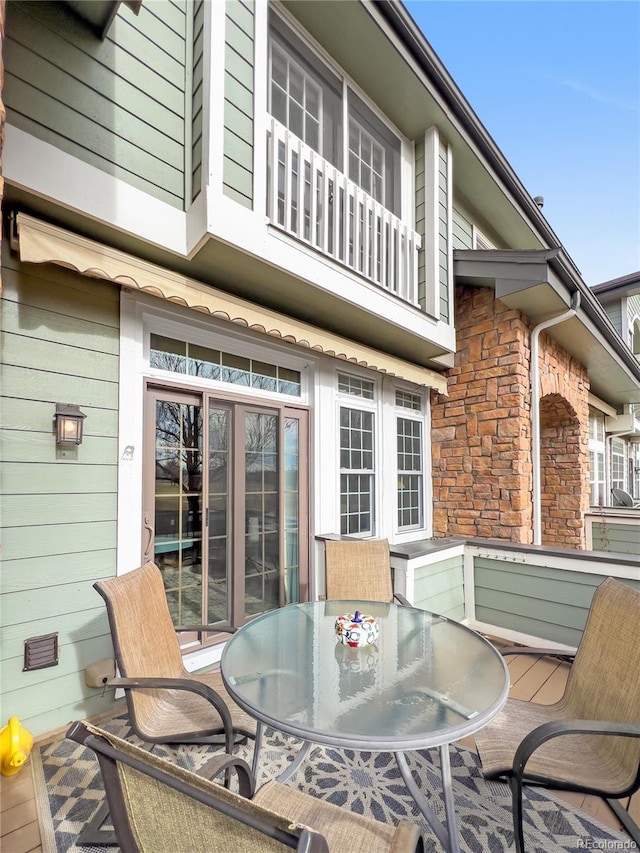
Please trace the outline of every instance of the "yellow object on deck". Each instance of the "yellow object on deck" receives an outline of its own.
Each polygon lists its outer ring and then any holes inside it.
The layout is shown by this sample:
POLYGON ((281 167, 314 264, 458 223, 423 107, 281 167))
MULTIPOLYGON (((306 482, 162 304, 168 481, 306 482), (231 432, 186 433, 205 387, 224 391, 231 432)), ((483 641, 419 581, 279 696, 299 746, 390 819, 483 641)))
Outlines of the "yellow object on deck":
POLYGON ((0 730, 0 773, 5 776, 12 776, 19 772, 26 760, 33 746, 33 737, 30 732, 23 727, 16 716, 9 718, 8 724, 0 730))

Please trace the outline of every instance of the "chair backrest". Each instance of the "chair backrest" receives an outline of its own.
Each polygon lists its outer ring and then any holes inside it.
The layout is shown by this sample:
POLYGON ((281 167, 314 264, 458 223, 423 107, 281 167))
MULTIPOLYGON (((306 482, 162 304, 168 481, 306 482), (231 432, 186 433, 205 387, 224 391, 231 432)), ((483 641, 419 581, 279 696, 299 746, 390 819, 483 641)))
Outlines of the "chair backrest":
POLYGON ((387 539, 367 540, 326 540, 325 545, 326 599, 363 600, 389 602, 393 601, 393 592, 389 545, 387 539))
MULTIPOLYGON (((142 677, 156 677, 179 678, 189 677, 183 666, 179 643, 169 611, 162 578, 160 571, 154 563, 147 563, 141 567, 118 577, 94 583, 94 587, 105 601, 116 662, 121 676, 129 678, 142 677)), ((126 696, 131 718, 141 723, 148 718, 157 702, 156 690, 127 690, 126 696)))
MULTIPOLYGON (((323 836, 272 812, 238 794, 121 739, 110 733, 85 723, 75 722, 66 734, 69 738, 94 750, 99 761, 111 817, 121 853, 157 853, 162 850, 170 850, 174 853, 192 853, 205 850, 209 853, 279 853, 290 849, 303 850, 309 853, 329 853, 323 836)), ((243 770, 250 777, 250 768, 241 759, 237 759, 243 770)))
MULTIPOLYGON (((575 718, 618 722, 639 723, 640 716, 640 589, 607 577, 595 590, 583 634, 566 685, 563 703, 566 713, 575 718)), ((622 738, 616 739, 608 738, 613 759, 633 773, 640 769, 640 739, 622 738)))
POLYGON ((615 506, 634 507, 635 503, 633 498, 630 494, 623 490, 618 488, 612 488, 611 491, 615 506))

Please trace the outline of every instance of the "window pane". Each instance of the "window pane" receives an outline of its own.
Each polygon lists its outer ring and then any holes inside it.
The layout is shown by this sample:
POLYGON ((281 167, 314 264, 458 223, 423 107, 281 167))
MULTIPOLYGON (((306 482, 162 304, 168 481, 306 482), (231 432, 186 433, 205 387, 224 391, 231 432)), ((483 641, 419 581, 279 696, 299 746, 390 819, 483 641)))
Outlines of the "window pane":
POLYGON ((277 44, 272 44, 272 79, 281 89, 286 89, 287 79, 287 59, 277 44))
POLYGON ((372 412, 363 411, 341 407, 340 413, 341 427, 340 432, 341 492, 340 502, 341 512, 341 532, 346 533, 356 533, 373 532, 374 480, 373 430, 374 424, 374 417, 372 412), (370 449, 366 450, 361 449, 366 445, 370 449))
POLYGON ((302 105, 304 102, 304 82, 302 72, 294 66, 290 64, 289 67, 289 92, 290 96, 298 105, 302 105))
POLYGON ((402 528, 422 526, 424 521, 423 510, 423 458, 422 425, 420 421, 403 418, 397 418, 397 460, 398 480, 397 495, 398 517, 398 527, 402 528))
POLYGON ((290 101, 289 108, 289 121, 288 126, 290 131, 296 136, 301 139, 303 138, 303 111, 301 106, 297 103, 293 101, 290 101))
POLYGON ((319 147, 319 136, 320 126, 318 121, 312 117, 307 116, 305 137, 304 141, 312 148, 317 151, 319 147))
POLYGON ((320 90, 309 80, 307 80, 306 91, 306 102, 305 106, 310 118, 313 118, 319 121, 320 113, 320 90))
POLYGON ((271 91, 271 112, 275 119, 283 125, 286 126, 287 122, 286 107, 286 93, 274 84, 273 83, 271 91))
POLYGON ((338 374, 338 389, 340 392, 368 399, 373 399, 374 395, 374 386, 373 382, 344 374, 338 374))

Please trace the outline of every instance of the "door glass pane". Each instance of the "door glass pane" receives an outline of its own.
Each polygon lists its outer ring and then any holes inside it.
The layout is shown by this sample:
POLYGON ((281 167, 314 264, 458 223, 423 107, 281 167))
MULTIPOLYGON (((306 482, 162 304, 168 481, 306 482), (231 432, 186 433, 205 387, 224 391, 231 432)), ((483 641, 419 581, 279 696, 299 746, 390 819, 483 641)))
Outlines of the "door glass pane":
POLYGON ((208 564, 207 623, 229 620, 228 583, 228 556, 231 552, 229 546, 230 500, 229 428, 229 410, 220 408, 211 408, 209 412, 209 493, 208 564))
POLYGON ((298 420, 293 418, 285 418, 284 452, 284 504, 285 508, 284 531, 284 564, 283 568, 284 578, 285 603, 299 602, 299 562, 300 558, 298 545, 300 520, 299 515, 300 494, 299 489, 300 457, 300 424, 298 420))
POLYGON ((200 406, 170 401, 158 400, 156 405, 155 456, 155 520, 154 559, 162 572, 170 611, 175 624, 201 623, 202 616, 202 411, 200 406))
POLYGON ((245 540, 245 616, 252 616, 279 606, 279 520, 278 516, 279 498, 278 467, 278 416, 248 411, 245 420, 245 516, 244 522, 245 540))

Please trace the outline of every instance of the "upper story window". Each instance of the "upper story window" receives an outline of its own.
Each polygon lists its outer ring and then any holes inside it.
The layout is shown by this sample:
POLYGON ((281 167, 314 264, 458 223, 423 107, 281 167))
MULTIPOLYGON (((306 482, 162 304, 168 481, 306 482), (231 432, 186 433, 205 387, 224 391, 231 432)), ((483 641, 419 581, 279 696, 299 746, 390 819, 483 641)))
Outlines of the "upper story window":
POLYGON ((342 78, 337 75, 275 14, 270 15, 270 69, 269 108, 272 116, 303 142, 341 171, 346 171, 348 178, 374 199, 398 216, 400 212, 400 140, 342 78), (343 129, 342 112, 346 112, 347 130, 343 129))
POLYGON ((290 29, 276 14, 270 14, 270 68, 269 107, 271 115, 292 133, 334 166, 341 170, 343 166, 342 97, 343 83, 290 29))
POLYGON ((271 103, 273 116, 317 152, 320 148, 320 138, 322 95, 321 87, 306 69, 284 50, 278 43, 274 42, 272 46, 271 59, 272 66, 271 81, 271 103))

